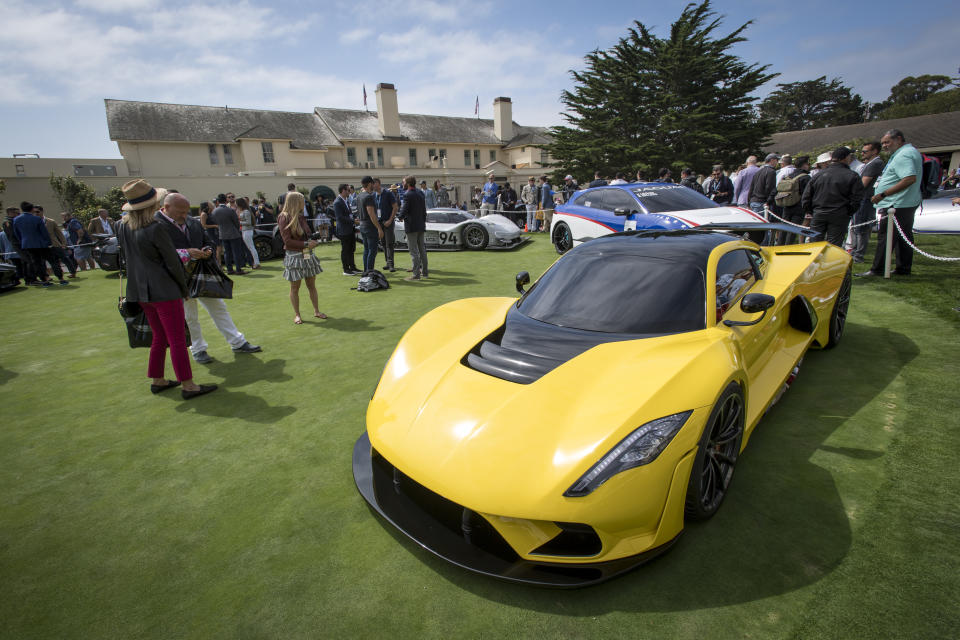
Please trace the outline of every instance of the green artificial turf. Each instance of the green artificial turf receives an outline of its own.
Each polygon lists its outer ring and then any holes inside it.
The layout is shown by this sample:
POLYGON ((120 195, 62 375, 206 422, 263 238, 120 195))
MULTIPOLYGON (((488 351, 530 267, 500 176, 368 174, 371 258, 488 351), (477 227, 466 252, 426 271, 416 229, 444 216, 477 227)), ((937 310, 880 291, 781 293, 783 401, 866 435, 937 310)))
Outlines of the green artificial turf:
MULTIPOLYGON (((194 367, 197 381, 220 383, 218 392, 184 403, 174 392, 151 396, 146 375, 147 350, 129 350, 116 306, 118 280, 99 271, 82 275, 70 287, 13 291, 0 296, 2 427, 0 431, 0 638, 628 637, 633 638, 955 638, 960 618, 960 518, 956 506, 960 480, 958 365, 957 266, 917 258, 912 279, 855 282, 847 335, 835 350, 808 352, 797 383, 763 420, 739 462, 731 492, 715 519, 690 526, 670 552, 638 570, 598 587, 572 591, 542 590, 498 582, 462 571, 422 551, 375 518, 355 490, 351 472, 351 447, 364 428, 364 409, 386 360, 402 333, 424 312, 446 301, 471 296, 514 296, 514 274, 526 268, 535 279, 556 256, 540 235, 533 244, 510 252, 430 253, 431 280, 410 284, 391 273, 392 290, 359 294, 339 272, 338 245, 321 247, 320 306, 331 318, 294 327, 279 261, 239 279, 229 308, 239 327, 264 352, 235 356, 201 310, 214 365, 194 367)), ((960 240, 919 238, 934 253, 960 256, 960 240)))

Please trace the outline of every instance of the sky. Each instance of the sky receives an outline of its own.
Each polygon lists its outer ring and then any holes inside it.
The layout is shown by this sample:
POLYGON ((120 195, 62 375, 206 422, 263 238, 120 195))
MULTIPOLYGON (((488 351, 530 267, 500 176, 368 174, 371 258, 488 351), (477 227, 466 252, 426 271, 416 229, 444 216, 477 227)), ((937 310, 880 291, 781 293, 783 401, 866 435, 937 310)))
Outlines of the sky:
MULTIPOLYGON (((472 117, 478 97, 481 118, 492 118, 494 97, 510 96, 515 121, 526 126, 562 124, 560 92, 573 86, 569 70, 583 68, 585 53, 614 46, 636 19, 664 37, 684 3, 615 0, 611 2, 494 0, 367 0, 360 2, 337 0, 75 0, 0 0, 0 25, 5 36, 0 42, 0 156, 35 152, 42 157, 119 158, 117 144, 109 140, 103 102, 104 98, 311 112, 315 106, 362 109, 365 84, 370 111, 376 108, 374 89, 380 81, 396 85, 400 112, 472 117)), ((837 77, 868 101, 881 101, 902 77, 927 73, 958 75, 955 20, 931 21, 926 11, 905 11, 902 0, 877 0, 868 4, 819 0, 794 3, 717 0, 711 6, 722 18, 721 35, 752 21, 734 52, 749 63, 765 64, 781 75, 756 92, 762 98, 780 83, 837 77)))

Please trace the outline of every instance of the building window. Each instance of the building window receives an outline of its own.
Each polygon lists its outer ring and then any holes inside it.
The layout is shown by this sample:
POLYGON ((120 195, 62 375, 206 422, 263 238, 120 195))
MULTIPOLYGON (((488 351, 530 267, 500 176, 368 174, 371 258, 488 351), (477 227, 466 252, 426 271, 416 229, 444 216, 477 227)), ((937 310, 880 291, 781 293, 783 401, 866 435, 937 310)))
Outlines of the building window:
POLYGON ((444 160, 447 156, 447 151, 448 150, 440 148, 442 149, 439 149, 439 157, 444 160))
POLYGON ((545 166, 549 164, 549 156, 547 151, 545 150, 541 150, 540 153, 540 165, 545 166))
POLYGON ((272 142, 262 142, 261 145, 262 146, 263 162, 267 164, 271 164, 275 163, 275 158, 274 153, 273 146, 272 142))
POLYGON ((528 147, 524 146, 521 149, 521 153, 525 153, 527 148, 528 147))
POLYGON ((408 148, 409 167, 417 167, 417 152, 416 148, 408 148))
POLYGON ((474 164, 476 168, 479 168, 480 162, 480 152, 478 149, 474 149, 476 150, 473 150, 473 156, 474 164))
POLYGON ((234 163, 232 152, 229 145, 224 144, 223 149, 224 161, 226 165, 233 165, 234 163))
POLYGON ((219 158, 216 144, 208 144, 208 148, 210 163, 212 165, 219 165, 219 158))
POLYGON ((437 155, 436 153, 436 149, 428 149, 428 160, 432 161, 437 155))
POLYGON ((15 168, 16 170, 16 176, 21 177, 25 176, 25 166, 21 164, 16 164, 15 168))
POLYGON ((373 160, 374 160, 373 153, 373 148, 368 147, 367 149, 366 147, 366 162, 370 164, 367 166, 372 166, 373 160))
POLYGON ((377 148, 377 167, 384 168, 384 152, 383 148, 377 148))
POLYGON ((356 157, 356 148, 352 147, 348 147, 346 150, 347 155, 346 160, 349 166, 356 166, 357 162, 356 157))
POLYGON ((490 150, 489 154, 490 162, 493 162, 497 160, 496 151, 494 150, 490 150))
POLYGON ((468 167, 472 166, 471 163, 471 154, 470 150, 464 150, 464 163, 465 167, 468 167))

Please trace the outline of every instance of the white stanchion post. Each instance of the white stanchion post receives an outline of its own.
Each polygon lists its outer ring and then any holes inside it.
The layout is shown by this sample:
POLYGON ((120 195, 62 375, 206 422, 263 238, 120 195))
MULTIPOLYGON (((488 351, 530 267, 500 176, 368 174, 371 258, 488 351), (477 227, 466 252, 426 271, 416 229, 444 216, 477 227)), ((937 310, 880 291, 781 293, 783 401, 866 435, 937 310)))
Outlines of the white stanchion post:
POLYGON ((892 249, 894 226, 895 223, 893 218, 895 209, 891 208, 887 208, 887 227, 885 253, 884 278, 890 279, 891 275, 892 249))

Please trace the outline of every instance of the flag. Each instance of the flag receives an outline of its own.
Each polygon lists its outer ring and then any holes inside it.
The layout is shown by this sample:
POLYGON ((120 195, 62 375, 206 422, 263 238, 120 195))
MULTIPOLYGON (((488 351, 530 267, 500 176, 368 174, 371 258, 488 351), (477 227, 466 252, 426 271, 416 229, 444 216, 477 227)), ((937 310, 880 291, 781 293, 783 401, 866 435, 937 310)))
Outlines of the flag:
POLYGON ((479 116, 479 96, 477 96, 475 106, 475 115, 479 116))
POLYGON ((366 110, 367 107, 367 93, 365 87, 365 82, 363 85, 363 103, 366 110))

